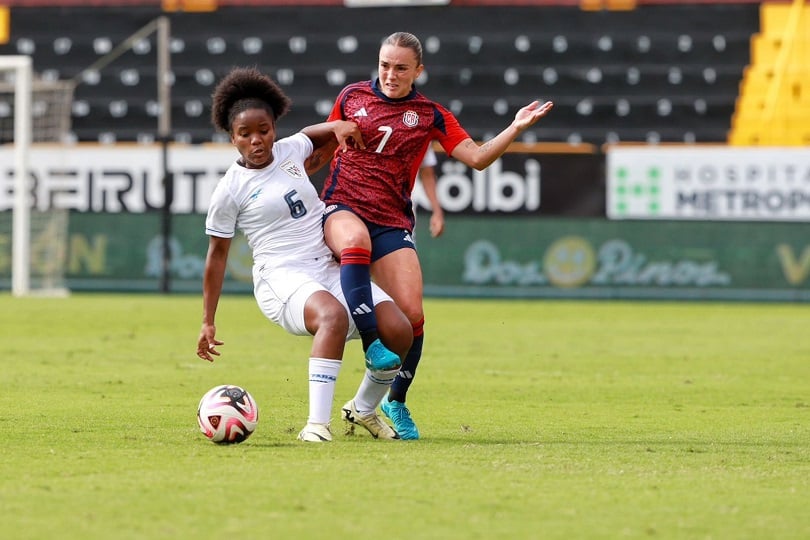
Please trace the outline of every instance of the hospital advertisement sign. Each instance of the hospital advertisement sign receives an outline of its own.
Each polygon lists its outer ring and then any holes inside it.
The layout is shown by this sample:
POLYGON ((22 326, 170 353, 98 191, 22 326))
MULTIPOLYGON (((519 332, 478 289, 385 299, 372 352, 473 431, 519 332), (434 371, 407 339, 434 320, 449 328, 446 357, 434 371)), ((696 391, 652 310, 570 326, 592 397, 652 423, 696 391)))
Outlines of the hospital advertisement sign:
POLYGON ((760 148, 713 146, 690 147, 616 146, 607 151, 606 167, 607 181, 607 214, 610 219, 712 220, 755 221, 810 221, 810 148, 760 148))

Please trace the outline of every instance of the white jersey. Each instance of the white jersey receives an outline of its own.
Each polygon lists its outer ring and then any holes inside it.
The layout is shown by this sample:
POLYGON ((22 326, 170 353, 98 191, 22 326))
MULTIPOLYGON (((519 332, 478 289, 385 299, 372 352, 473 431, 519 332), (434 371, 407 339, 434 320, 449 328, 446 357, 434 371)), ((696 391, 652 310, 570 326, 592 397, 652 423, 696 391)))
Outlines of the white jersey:
MULTIPOLYGON (((347 339, 356 338, 358 334, 345 300, 340 283, 340 267, 323 239, 322 219, 325 206, 306 174, 304 161, 313 152, 313 144, 306 135, 300 133, 274 142, 272 150, 274 160, 264 169, 248 169, 234 162, 219 181, 212 195, 206 221, 206 235, 232 239, 237 229, 243 230, 253 254, 254 295, 261 310, 266 317, 294 335, 311 335, 306 327, 305 308, 308 298, 317 291, 328 291, 344 305, 349 321, 347 339)), ((372 297, 375 305, 392 299, 372 282, 372 297)))
POLYGON ((304 161, 313 151, 313 143, 305 134, 299 133, 275 142, 272 148, 273 162, 263 169, 248 169, 236 163, 232 164, 218 183, 212 195, 205 224, 207 235, 232 239, 237 229, 244 232, 253 254, 254 264, 276 269, 289 265, 298 267, 303 262, 332 254, 323 239, 322 220, 324 205, 306 173, 304 161))

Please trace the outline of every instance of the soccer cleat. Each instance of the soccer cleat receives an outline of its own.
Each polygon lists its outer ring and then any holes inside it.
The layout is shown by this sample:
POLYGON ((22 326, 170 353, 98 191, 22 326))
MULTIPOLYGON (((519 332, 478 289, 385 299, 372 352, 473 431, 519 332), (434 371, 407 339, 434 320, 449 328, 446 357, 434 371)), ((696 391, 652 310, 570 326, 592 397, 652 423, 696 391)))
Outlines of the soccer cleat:
POLYGON ((414 440, 419 439, 419 432, 417 427, 411 417, 409 409, 402 403, 395 401, 389 401, 387 395, 382 401, 380 407, 383 412, 392 422, 401 439, 406 440, 414 440))
POLYGON ((307 442, 327 442, 332 441, 332 435, 329 424, 307 423, 307 425, 302 429, 297 438, 302 441, 307 442))
POLYGON ((361 415, 357 410, 352 399, 342 407, 342 417, 347 424, 345 433, 348 435, 354 435, 354 425, 359 425, 363 427, 375 438, 393 440, 397 440, 400 438, 396 431, 384 422, 381 419, 373 410, 370 414, 361 415))
POLYGON ((401 365, 401 358, 395 353, 386 348, 378 338, 372 342, 365 353, 366 367, 371 370, 378 371, 385 370, 385 371, 397 368, 401 365))

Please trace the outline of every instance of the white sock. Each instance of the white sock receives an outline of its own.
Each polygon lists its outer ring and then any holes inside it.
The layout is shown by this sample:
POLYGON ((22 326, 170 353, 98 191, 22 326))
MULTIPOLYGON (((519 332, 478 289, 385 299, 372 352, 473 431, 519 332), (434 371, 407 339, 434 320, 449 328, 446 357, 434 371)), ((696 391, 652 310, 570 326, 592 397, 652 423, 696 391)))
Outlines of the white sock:
POLYGON ((341 360, 336 360, 313 357, 309 359, 309 413, 308 422, 324 424, 330 422, 337 377, 342 364, 341 360))
POLYGON ((375 410, 382 400, 396 377, 399 370, 398 368, 394 370, 384 371, 374 371, 366 369, 364 377, 360 385, 354 398, 355 406, 359 414, 367 414, 375 410))

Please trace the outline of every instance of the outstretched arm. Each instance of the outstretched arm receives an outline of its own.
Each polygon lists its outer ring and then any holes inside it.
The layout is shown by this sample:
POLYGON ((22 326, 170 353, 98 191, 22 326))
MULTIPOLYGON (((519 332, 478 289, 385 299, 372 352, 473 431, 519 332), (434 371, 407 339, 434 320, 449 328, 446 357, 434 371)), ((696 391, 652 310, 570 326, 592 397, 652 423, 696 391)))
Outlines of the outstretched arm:
POLYGON ((365 146, 360 130, 356 123, 351 121, 335 120, 335 121, 320 123, 306 127, 300 131, 308 136, 313 142, 313 152, 307 159, 305 163, 307 174, 311 175, 316 172, 331 160, 335 151, 339 148, 344 152, 348 149, 349 141, 353 141, 355 146, 364 150, 365 146))
POLYGON ((202 326, 198 340, 197 356, 211 362, 215 359, 212 357, 221 355, 215 347, 224 344, 216 338, 215 316, 224 280, 227 260, 231 239, 218 237, 210 236, 203 277, 203 315, 202 326))
POLYGON ((483 170, 491 164, 505 152, 511 142, 515 140, 521 132, 530 127, 547 114, 553 108, 553 103, 549 101, 542 103, 535 101, 517 111, 514 121, 509 126, 492 139, 481 145, 470 139, 461 142, 453 151, 451 156, 456 159, 477 170, 483 170))

